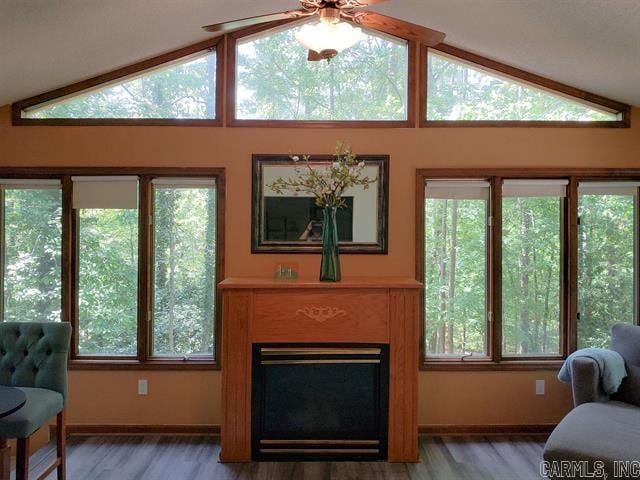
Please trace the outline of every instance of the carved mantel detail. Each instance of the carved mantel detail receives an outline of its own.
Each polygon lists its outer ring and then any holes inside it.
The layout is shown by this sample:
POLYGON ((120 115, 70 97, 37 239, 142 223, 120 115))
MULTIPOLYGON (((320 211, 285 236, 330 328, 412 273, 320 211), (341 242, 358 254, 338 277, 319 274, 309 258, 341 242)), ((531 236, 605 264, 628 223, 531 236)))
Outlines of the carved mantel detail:
POLYGON ((344 310, 336 307, 330 306, 322 306, 320 307, 305 307, 297 310, 295 315, 303 315, 319 323, 323 323, 327 320, 334 318, 338 316, 344 316, 348 313, 344 310))

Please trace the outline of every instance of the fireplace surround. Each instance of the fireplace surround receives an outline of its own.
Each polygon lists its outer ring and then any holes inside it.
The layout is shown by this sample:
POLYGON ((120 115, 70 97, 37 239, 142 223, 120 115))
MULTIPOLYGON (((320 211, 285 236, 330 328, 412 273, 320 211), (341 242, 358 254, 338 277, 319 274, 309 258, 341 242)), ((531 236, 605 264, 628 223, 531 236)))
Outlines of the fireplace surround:
MULTIPOLYGON (((388 398, 386 438, 386 459, 391 462, 414 462, 418 460, 417 387, 419 355, 419 312, 421 284, 414 279, 393 277, 377 278, 352 277, 337 283, 328 283, 309 280, 286 281, 262 278, 229 278, 220 283, 223 298, 221 367, 222 379, 221 462, 246 462, 276 453, 285 457, 291 452, 260 452, 260 438, 254 434, 254 424, 259 413, 254 406, 255 397, 253 390, 255 372, 253 352, 257 349, 297 345, 342 348, 352 347, 375 348, 388 352, 388 398)), ((262 440, 352 440, 344 437, 336 439, 325 430, 291 439, 273 427, 267 434, 281 434, 282 438, 262 438, 262 440)), ((357 440, 379 441, 378 458, 384 458, 384 434, 378 438, 353 438, 357 440)), ((287 393, 274 392, 271 401, 287 393)), ((271 412, 277 414, 272 418, 286 418, 282 412, 271 412)), ((304 408, 293 405, 304 414, 304 408)), ((272 361, 281 352, 273 353, 272 361)), ((276 389, 286 390, 281 384, 276 389)), ((333 415, 340 417, 339 411, 333 415)))

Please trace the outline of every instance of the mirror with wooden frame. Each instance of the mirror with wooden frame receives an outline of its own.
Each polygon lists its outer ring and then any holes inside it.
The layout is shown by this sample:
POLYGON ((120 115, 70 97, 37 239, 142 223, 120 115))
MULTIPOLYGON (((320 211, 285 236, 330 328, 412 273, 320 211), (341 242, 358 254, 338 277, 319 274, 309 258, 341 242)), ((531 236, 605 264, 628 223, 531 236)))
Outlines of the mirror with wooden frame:
MULTIPOLYGON (((278 178, 289 178, 295 176, 296 163, 290 155, 270 154, 253 155, 252 224, 252 253, 321 253, 322 207, 317 206, 312 195, 305 193, 294 194, 288 192, 278 193, 269 187, 278 178)), ((346 191, 344 195, 346 206, 337 211, 337 228, 341 253, 387 254, 388 192, 389 155, 358 155, 358 160, 365 162, 364 175, 377 180, 368 188, 354 187, 346 191)), ((309 161, 311 168, 324 168, 332 162, 333 155, 311 155, 309 161)))

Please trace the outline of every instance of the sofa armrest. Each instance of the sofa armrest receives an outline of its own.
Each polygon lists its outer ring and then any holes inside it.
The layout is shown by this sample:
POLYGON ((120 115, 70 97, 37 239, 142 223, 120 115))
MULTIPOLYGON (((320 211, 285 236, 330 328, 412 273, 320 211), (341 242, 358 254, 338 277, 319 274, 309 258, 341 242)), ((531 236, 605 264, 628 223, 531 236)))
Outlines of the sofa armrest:
POLYGON ((574 402, 574 406, 589 402, 603 402, 609 400, 609 396, 604 393, 601 386, 598 364, 593 359, 586 357, 577 357, 572 360, 571 365, 572 390, 574 402))

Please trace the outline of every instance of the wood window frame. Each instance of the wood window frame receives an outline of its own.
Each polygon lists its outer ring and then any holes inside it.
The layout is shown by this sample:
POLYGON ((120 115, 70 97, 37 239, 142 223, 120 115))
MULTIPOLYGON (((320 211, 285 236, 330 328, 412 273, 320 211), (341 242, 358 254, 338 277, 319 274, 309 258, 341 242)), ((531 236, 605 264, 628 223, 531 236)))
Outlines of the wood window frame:
MULTIPOLYGON (((425 254, 424 233, 424 216, 425 184, 426 180, 463 179, 489 179, 491 183, 490 211, 492 218, 489 235, 490 246, 487 259, 489 263, 488 294, 488 308, 492 315, 492 321, 488 322, 487 333, 487 346, 489 357, 470 360, 435 358, 429 358, 425 351, 425 331, 424 288, 421 298, 420 316, 421 322, 420 354, 419 363, 421 370, 467 371, 484 370, 557 370, 569 354, 577 349, 578 275, 578 183, 582 181, 640 181, 640 169, 481 169, 449 169, 416 169, 415 256, 416 279, 423 283, 425 254), (501 185, 504 179, 568 179, 567 194, 562 207, 561 259, 560 332, 560 354, 547 356, 507 356, 502 354, 502 201, 501 185)), ((639 305, 640 297, 640 282, 636 281, 635 293, 636 313, 635 324, 640 325, 639 305)), ((640 256, 636 253, 635 275, 637 279, 640 274, 640 256)), ((636 216, 640 215, 636 208, 636 216)))
POLYGON ((407 120, 366 121, 262 120, 244 120, 235 118, 236 88, 236 43, 242 38, 292 23, 300 22, 300 19, 289 19, 249 27, 225 34, 114 70, 110 72, 13 103, 12 108, 12 126, 182 126, 292 128, 354 128, 481 127, 610 128, 629 128, 631 124, 631 109, 629 105, 594 94, 576 88, 443 43, 434 47, 427 47, 409 38, 397 35, 397 31, 372 30, 404 40, 408 43, 407 100, 407 120), (216 119, 178 119, 56 118, 42 119, 22 117, 23 109, 83 91, 198 52, 214 48, 216 52, 216 119), (612 121, 493 121, 427 120, 427 57, 429 48, 510 77, 589 103, 595 104, 620 113, 622 120, 612 121))
POLYGON ((224 61, 225 57, 223 37, 216 37, 120 68, 79 82, 19 101, 12 104, 12 125, 17 126, 203 126, 218 127, 223 125, 223 97, 224 61), (115 81, 189 56, 206 50, 215 50, 216 58, 215 119, 148 118, 27 118, 23 117, 23 111, 30 107, 71 95, 115 81))
POLYGON ((226 127, 237 127, 292 128, 413 128, 416 124, 416 107, 415 102, 417 95, 417 67, 419 46, 416 41, 379 31, 384 34, 407 42, 408 67, 407 78, 407 120, 401 120, 274 120, 244 119, 236 119, 236 85, 237 45, 241 39, 287 25, 299 23, 301 19, 290 19, 263 24, 235 31, 228 34, 226 48, 227 53, 226 104, 226 127))
POLYGON ((186 168, 176 167, 151 168, 147 167, 96 167, 60 168, 0 167, 0 175, 4 178, 35 179, 60 179, 62 183, 62 249, 61 320, 72 324, 71 346, 69 369, 77 370, 220 370, 220 361, 222 300, 220 292, 216 287, 216 303, 214 325, 214 349, 213 356, 183 360, 182 358, 155 357, 151 356, 150 333, 152 313, 150 309, 153 287, 150 282, 153 264, 151 238, 151 179, 164 177, 215 178, 217 195, 216 210, 216 285, 224 278, 225 206, 225 169, 201 167, 186 168), (139 177, 138 305, 137 316, 137 351, 135 356, 120 356, 78 355, 78 277, 77 212, 72 207, 73 186, 71 178, 75 175, 84 176, 135 175, 139 177))
POLYGON ((512 127, 577 128, 629 128, 631 124, 631 107, 626 104, 561 83, 456 47, 443 43, 433 47, 422 46, 420 56, 420 98, 419 102, 420 118, 420 126, 424 128, 443 127, 512 127), (473 64, 482 69, 489 70, 544 89, 552 91, 576 100, 613 110, 620 114, 622 119, 611 121, 578 121, 532 120, 523 121, 509 120, 427 120, 428 92, 428 53, 430 49, 456 58, 464 62, 473 64))

